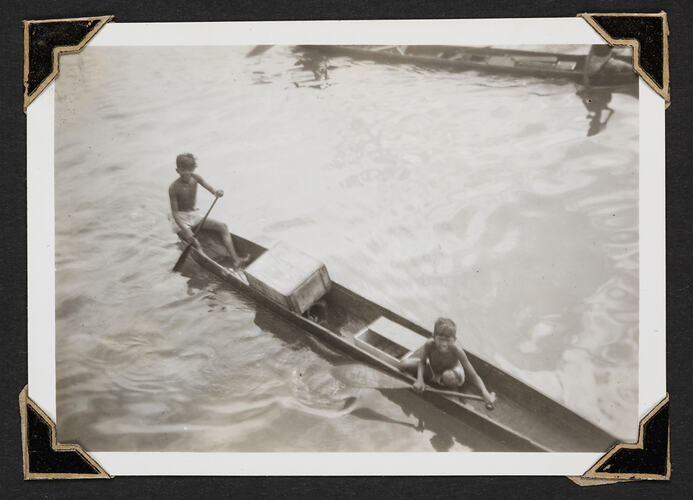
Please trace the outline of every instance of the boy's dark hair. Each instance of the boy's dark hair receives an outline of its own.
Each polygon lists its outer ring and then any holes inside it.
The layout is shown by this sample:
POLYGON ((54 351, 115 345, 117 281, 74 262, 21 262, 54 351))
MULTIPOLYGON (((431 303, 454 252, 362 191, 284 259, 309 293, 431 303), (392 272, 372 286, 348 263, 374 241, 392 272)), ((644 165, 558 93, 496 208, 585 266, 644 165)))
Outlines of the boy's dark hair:
POLYGON ((454 322, 450 319, 441 317, 436 320, 434 327, 434 336, 440 336, 452 338, 456 338, 456 326, 454 322))
POLYGON ((177 169, 192 170, 196 167, 196 160, 193 154, 189 153, 183 153, 178 155, 176 159, 176 163, 177 169))

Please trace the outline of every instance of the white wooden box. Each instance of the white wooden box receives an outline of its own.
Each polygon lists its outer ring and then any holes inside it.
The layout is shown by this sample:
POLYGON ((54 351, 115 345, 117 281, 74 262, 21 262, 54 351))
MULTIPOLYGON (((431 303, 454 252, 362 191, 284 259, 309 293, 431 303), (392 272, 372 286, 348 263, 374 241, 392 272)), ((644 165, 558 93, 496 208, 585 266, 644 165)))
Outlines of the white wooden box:
POLYGON ((283 243, 279 243, 265 252, 244 270, 250 286, 268 298, 293 311, 301 314, 329 291, 331 283, 327 270, 323 263, 283 243))

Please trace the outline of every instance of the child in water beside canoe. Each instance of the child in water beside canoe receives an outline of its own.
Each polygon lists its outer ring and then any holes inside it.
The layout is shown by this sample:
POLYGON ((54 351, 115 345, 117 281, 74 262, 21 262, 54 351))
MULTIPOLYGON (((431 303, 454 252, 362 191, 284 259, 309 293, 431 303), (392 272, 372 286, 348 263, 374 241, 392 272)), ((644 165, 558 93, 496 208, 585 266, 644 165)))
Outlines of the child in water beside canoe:
MULTIPOLYGON (((193 173, 197 166, 195 157, 190 153, 184 153, 177 156, 176 161, 176 170, 180 177, 169 186, 169 194, 172 217, 172 229, 185 241, 194 245, 198 250, 202 251, 201 246, 194 233, 203 218, 195 208, 198 183, 216 197, 222 197, 224 194, 223 190, 216 190, 211 186, 198 174, 193 173)), ((248 261, 248 256, 240 257, 234 247, 226 224, 207 217, 204 223, 204 228, 218 233, 224 245, 236 268, 240 267, 248 261)))
POLYGON ((488 406, 492 407, 496 396, 488 392, 483 381, 476 372, 467 357, 466 353, 455 344, 456 338, 456 325, 452 320, 445 318, 439 318, 434 325, 433 339, 429 340, 411 357, 403 361, 400 365, 400 369, 411 372, 416 371, 417 380, 413 385, 413 389, 420 393, 426 389, 424 380, 451 388, 456 390, 464 384, 466 373, 477 388, 488 406))

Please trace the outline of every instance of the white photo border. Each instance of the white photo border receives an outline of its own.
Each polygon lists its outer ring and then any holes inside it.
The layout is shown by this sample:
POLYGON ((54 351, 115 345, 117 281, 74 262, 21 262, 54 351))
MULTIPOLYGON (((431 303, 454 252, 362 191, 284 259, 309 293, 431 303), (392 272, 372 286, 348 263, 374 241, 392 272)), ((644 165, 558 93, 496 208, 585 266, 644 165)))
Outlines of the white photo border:
MULTIPOLYGON (((607 43, 581 18, 527 19, 255 22, 106 24, 88 46, 207 46, 281 44, 414 44, 478 45, 602 44, 607 43)), ((211 453, 91 452, 91 456, 111 475, 503 475, 581 475, 601 457, 600 453, 281 453, 211 453)), ((55 93, 54 84, 50 84, 27 109, 27 210, 28 382, 29 397, 55 421, 56 412, 55 335, 54 107, 55 93)), ((664 100, 640 79, 639 116, 639 245, 640 265, 639 288, 639 416, 644 416, 666 396, 665 295, 665 184, 664 100)))

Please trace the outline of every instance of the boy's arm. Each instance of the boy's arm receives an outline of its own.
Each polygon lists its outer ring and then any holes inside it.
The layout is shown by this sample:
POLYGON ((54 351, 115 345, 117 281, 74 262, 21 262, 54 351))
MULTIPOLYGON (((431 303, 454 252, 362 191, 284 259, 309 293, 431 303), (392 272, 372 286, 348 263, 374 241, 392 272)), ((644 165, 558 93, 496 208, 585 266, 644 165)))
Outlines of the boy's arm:
POLYGON ((424 372, 426 363, 428 359, 430 345, 427 343, 425 343, 417 366, 417 379, 414 385, 414 390, 418 392, 422 392, 425 388, 424 378, 424 372))
POLYGON ((217 197, 220 197, 224 195, 223 190, 216 190, 204 180, 201 176, 197 174, 193 174, 193 178, 204 188, 210 192, 212 194, 217 197))
POLYGON ((175 221, 181 229, 184 229, 184 226, 180 220, 178 213, 178 208, 177 197, 175 191, 175 184, 171 184, 169 188, 169 193, 170 203, 172 215, 175 221))
POLYGON ((480 392, 486 403, 493 403, 495 398, 489 393, 483 381, 472 365, 463 349, 455 346, 458 352, 458 358, 462 365, 465 372, 469 377, 480 392))

